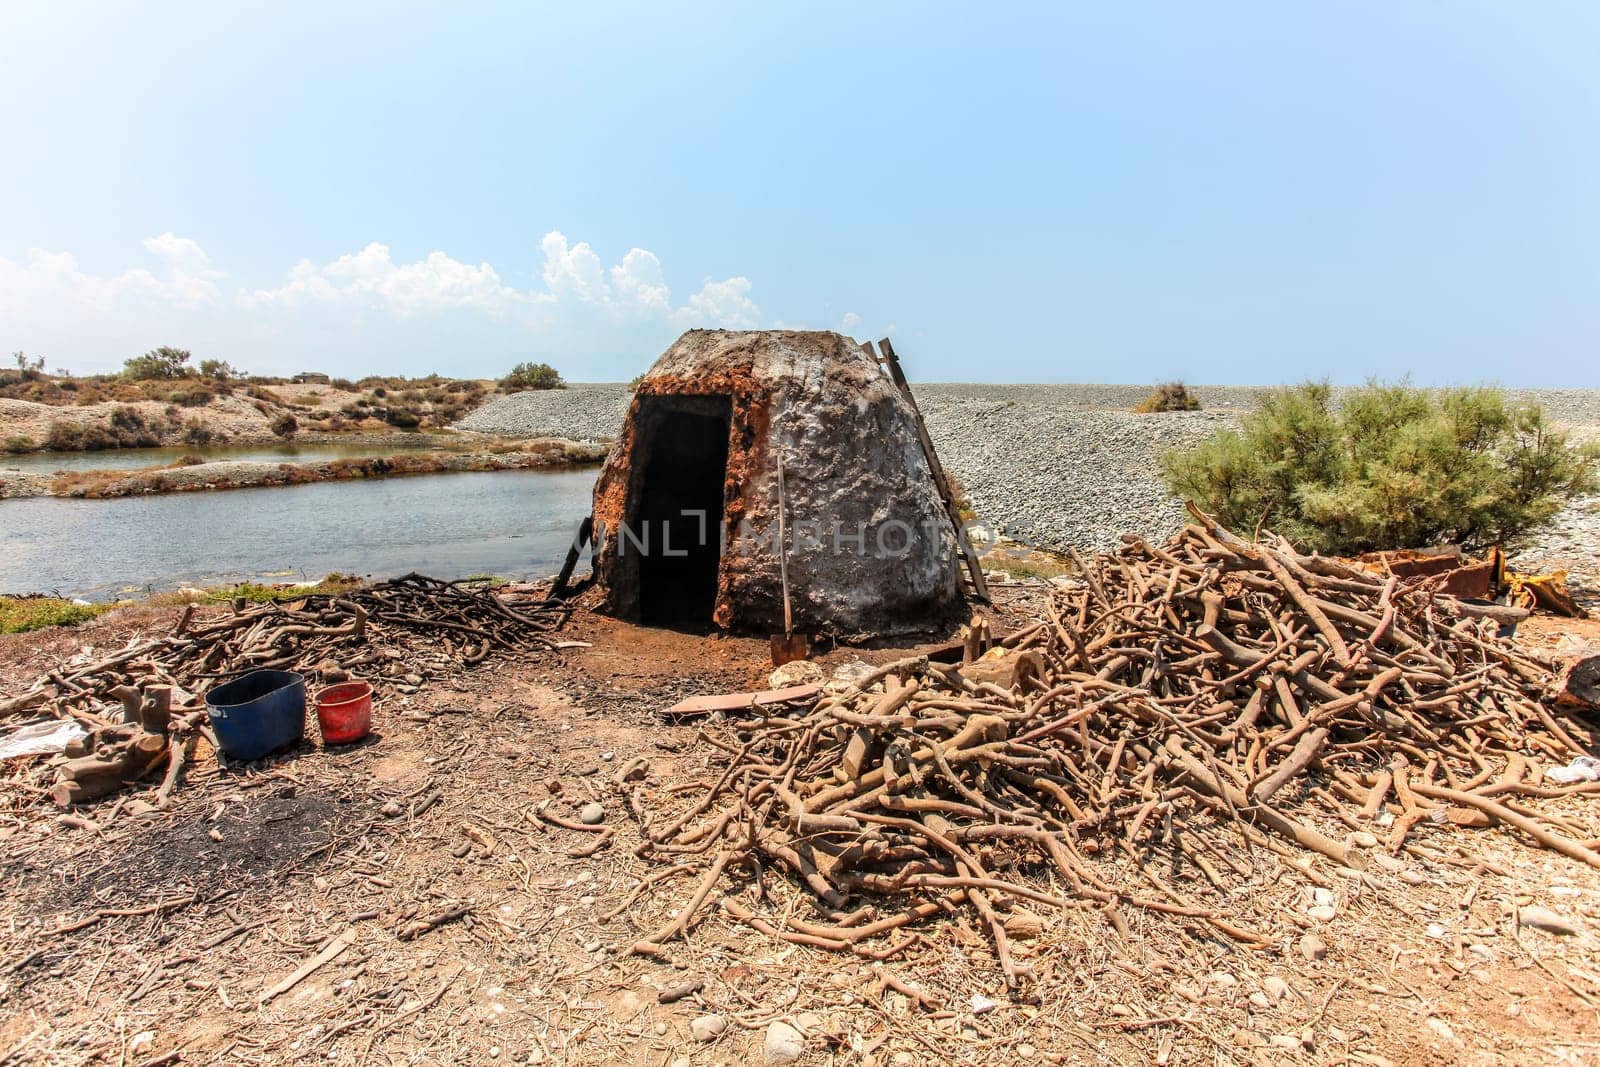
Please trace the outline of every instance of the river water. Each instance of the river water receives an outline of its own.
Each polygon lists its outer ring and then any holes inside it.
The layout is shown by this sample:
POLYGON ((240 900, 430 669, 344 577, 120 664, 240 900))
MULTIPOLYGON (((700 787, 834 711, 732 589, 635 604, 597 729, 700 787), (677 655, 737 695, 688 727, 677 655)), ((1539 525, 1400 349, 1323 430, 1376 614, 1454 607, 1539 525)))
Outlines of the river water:
POLYGON ((489 472, 327 482, 299 486, 167 494, 99 501, 35 497, 0 501, 0 592, 49 592, 94 599, 195 584, 317 579, 332 571, 385 578, 415 570, 448 580, 482 572, 510 577, 546 577, 558 570, 581 519, 589 513, 596 467, 575 470, 489 472))
POLYGON ((171 465, 183 456, 199 456, 207 460, 239 460, 281 462, 309 462, 342 458, 356 458, 438 448, 441 441, 418 435, 343 443, 280 443, 237 446, 119 449, 81 452, 40 452, 11 455, 0 453, 0 476, 8 469, 35 474, 46 474, 62 471, 129 469, 171 465))

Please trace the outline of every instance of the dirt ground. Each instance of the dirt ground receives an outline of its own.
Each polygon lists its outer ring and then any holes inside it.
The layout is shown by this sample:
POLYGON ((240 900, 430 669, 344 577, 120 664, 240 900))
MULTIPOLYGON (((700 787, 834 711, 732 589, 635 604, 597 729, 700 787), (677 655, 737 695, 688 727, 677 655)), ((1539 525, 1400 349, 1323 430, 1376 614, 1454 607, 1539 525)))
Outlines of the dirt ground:
MULTIPOLYGON (((1035 998, 1011 1000, 983 939, 958 918, 927 925, 911 948, 879 963, 766 938, 714 908, 662 960, 628 956, 625 949, 682 904, 687 884, 633 853, 639 841, 612 782, 637 756, 664 782, 710 769, 714 751, 695 740, 716 721, 669 723, 659 713, 685 695, 763 687, 769 670, 765 641, 645 629, 580 612, 561 636, 589 646, 466 670, 424 646, 404 650, 381 689, 373 736, 354 747, 323 749, 314 738, 278 758, 225 769, 202 759, 164 812, 147 807, 148 788, 60 817, 40 799, 10 789, 0 825, 0 1063, 760 1064, 769 1023, 786 1021, 805 1035, 808 1064, 1057 1063, 1132 1064, 1568 1064, 1600 1061, 1600 870, 1490 834, 1443 825, 1422 827, 1403 851, 1359 872, 1314 858, 1261 855, 1238 891, 1283 900, 1285 935, 1264 952, 1221 939, 1198 940, 1151 921, 1120 942, 1092 910, 1049 917, 1042 935, 1019 947, 1040 975, 1035 998), (1303 877, 1285 878, 1292 863, 1330 893, 1339 914, 1320 928, 1324 958, 1302 952, 1303 877), (569 819, 597 800, 612 836, 584 833, 545 824, 539 807, 569 819), (1532 903, 1559 914, 1578 930, 1568 937, 1518 924, 1516 908, 1532 903), (702 1042, 692 1030, 707 1015, 726 1025, 702 1042), (892 987, 919 986, 920 1005, 892 987)), ((0 691, 12 689, 91 646, 104 653, 141 628, 172 623, 165 608, 119 612, 79 628, 0 638, 0 691)), ((1042 582, 997 588, 999 631, 1036 604, 1042 582)), ((1600 637, 1600 624, 1524 625, 1530 643, 1600 637)), ((1592 795, 1560 800, 1560 814, 1593 838, 1600 836, 1592 795)), ((900 647, 832 648, 821 663, 884 662, 905 654, 900 647)))

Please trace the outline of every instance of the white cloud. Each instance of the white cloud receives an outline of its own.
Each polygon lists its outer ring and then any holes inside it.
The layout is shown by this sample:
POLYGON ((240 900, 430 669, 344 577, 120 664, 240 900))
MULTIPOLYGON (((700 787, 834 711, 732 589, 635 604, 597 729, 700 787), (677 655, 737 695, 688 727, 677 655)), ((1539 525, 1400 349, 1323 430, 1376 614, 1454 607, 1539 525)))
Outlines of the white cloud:
POLYGON ((587 303, 603 303, 608 301, 610 292, 600 258, 585 241, 569 247, 567 239, 560 231, 551 231, 541 240, 541 248, 545 258, 543 277, 550 292, 558 298, 570 296, 587 303))
POLYGON ((8 320, 40 315, 65 319, 80 315, 113 314, 132 305, 165 306, 192 310, 221 301, 217 281, 226 276, 210 267, 209 259, 196 242, 167 233, 143 241, 144 247, 162 263, 163 269, 130 268, 112 276, 97 275, 83 270, 74 254, 31 248, 24 263, 0 258, 0 310, 8 320))
POLYGON ((320 268, 303 259, 292 269, 288 282, 277 288, 240 292, 240 303, 248 308, 293 307, 309 303, 354 302, 389 310, 403 318, 425 313, 464 308, 502 315, 524 300, 523 295, 503 284, 494 268, 486 263, 472 266, 436 251, 413 263, 395 264, 389 247, 375 241, 357 253, 344 255, 320 268))
POLYGON ((650 355, 684 327, 753 328, 764 321, 748 278, 707 279, 683 304, 675 304, 658 255, 635 246, 608 268, 591 245, 552 230, 538 242, 542 263, 535 285, 519 289, 488 262, 473 265, 436 250, 414 260, 397 260, 390 246, 379 242, 320 264, 301 259, 276 285, 238 287, 230 296, 218 284, 227 277, 194 240, 166 232, 142 242, 151 263, 105 276, 85 271, 73 254, 32 249, 21 262, 0 257, 0 348, 7 344, 105 370, 145 345, 175 343, 263 370, 280 362, 297 367, 320 358, 401 357, 406 346, 431 361, 458 345, 467 350, 451 358, 500 358, 499 352, 592 351, 619 362, 627 351, 650 355))
POLYGON ((354 301, 388 309, 403 317, 430 312, 465 308, 500 314, 552 305, 594 308, 622 315, 657 315, 675 323, 721 326, 758 325, 761 310, 748 296, 752 284, 743 277, 707 282, 683 307, 673 308, 659 257, 646 249, 632 248, 609 270, 587 242, 571 243, 563 233, 553 230, 541 239, 543 290, 520 291, 503 283, 495 269, 486 263, 473 267, 437 251, 413 263, 395 263, 389 248, 379 242, 320 267, 301 260, 283 286, 241 293, 241 302, 250 307, 293 306, 314 302, 354 301))
POLYGON ((719 281, 707 279, 700 290, 689 298, 688 304, 673 313, 676 321, 686 326, 717 326, 725 328, 750 329, 759 326, 761 310, 749 296, 752 285, 747 278, 741 276, 719 281))
POLYGON ((652 252, 638 248, 632 248, 619 264, 611 268, 612 287, 620 300, 625 304, 648 310, 670 311, 670 291, 663 280, 660 261, 652 252))
POLYGON ((860 316, 853 312, 846 312, 842 319, 841 326, 841 332, 849 335, 862 321, 860 316))

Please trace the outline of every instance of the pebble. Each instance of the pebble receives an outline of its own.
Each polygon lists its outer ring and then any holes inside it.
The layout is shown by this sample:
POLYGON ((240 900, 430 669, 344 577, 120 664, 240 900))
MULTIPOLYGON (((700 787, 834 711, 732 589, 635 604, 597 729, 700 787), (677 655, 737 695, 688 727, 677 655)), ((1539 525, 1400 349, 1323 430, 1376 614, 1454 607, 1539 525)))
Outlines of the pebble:
POLYGON ((1263 992, 1275 1003, 1282 1000, 1290 990, 1288 982, 1279 976, 1273 975, 1266 978, 1263 982, 1263 992))
POLYGON ((690 1028, 691 1034, 696 1041, 704 1043, 714 1040, 718 1037, 727 1029, 728 1021, 724 1016, 712 1014, 698 1017, 691 1021, 690 1028))
POLYGON ((780 1021, 773 1021, 766 1031, 763 1049, 764 1062, 769 1065, 789 1064, 798 1061, 803 1055, 805 1048, 805 1040, 802 1034, 790 1024, 780 1021))
POLYGON ((1324 923, 1332 921, 1337 916, 1337 909, 1330 905, 1317 905, 1308 909, 1308 916, 1315 921, 1324 923))
POLYGON ((768 684, 770 688, 784 688, 824 681, 827 676, 821 666, 808 660, 796 660, 778 667, 769 675, 768 684))
MULTIPOLYGON (((1236 426, 1240 413, 1254 407, 1263 389, 1243 386, 1209 386, 1196 389, 1203 411, 1138 415, 1128 410, 1148 394, 1149 385, 1047 385, 919 384, 914 391, 942 463, 959 478, 978 514, 1013 537, 1046 548, 1111 549, 1124 531, 1160 540, 1187 521, 1181 503, 1164 488, 1157 458, 1166 450, 1195 443, 1220 429, 1236 426)), ((567 389, 522 392, 492 399, 457 424, 467 430, 592 441, 617 437, 633 394, 623 383, 571 383, 567 389)), ((1588 566, 1600 556, 1600 497, 1576 499, 1547 526, 1528 537, 1512 564, 1539 573, 1556 566, 1588 566)), ((1552 419, 1588 427, 1600 422, 1590 390, 1511 391, 1512 399, 1537 399, 1552 419)))
POLYGON ((1308 931, 1299 939, 1299 948, 1303 957, 1312 962, 1320 961, 1327 955, 1327 946, 1317 934, 1308 931))
POLYGON ((970 1000, 971 1011, 975 1014, 985 1014, 993 1011, 999 1006, 997 1002, 981 994, 973 994, 970 1000))
POLYGON ((605 812, 603 805, 596 800, 584 806, 579 813, 580 822, 587 825, 595 825, 600 823, 604 820, 605 812))
POLYGON ((1550 933, 1563 936, 1572 936, 1578 933, 1578 928, 1572 921, 1557 913, 1536 905, 1530 905, 1519 908, 1518 917, 1520 924, 1550 933))
POLYGON ((390 818, 397 817, 402 813, 403 809, 400 804, 393 800, 384 803, 380 810, 383 815, 390 818))

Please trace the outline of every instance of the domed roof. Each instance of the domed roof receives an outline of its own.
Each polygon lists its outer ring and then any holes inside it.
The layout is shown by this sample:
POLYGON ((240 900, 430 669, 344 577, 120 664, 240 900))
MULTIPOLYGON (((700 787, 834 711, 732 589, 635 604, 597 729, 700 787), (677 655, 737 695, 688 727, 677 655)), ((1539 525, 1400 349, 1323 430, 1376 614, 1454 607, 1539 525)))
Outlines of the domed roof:
POLYGON ((954 532, 932 479, 908 401, 862 345, 832 332, 693 330, 680 337, 645 374, 596 486, 594 516, 606 536, 596 555, 596 571, 612 609, 625 616, 691 621, 703 614, 722 627, 764 631, 784 626, 779 545, 785 545, 795 628, 841 632, 881 632, 922 628, 942 616, 960 599, 954 532), (777 539, 780 460, 783 472, 785 540, 777 539))

